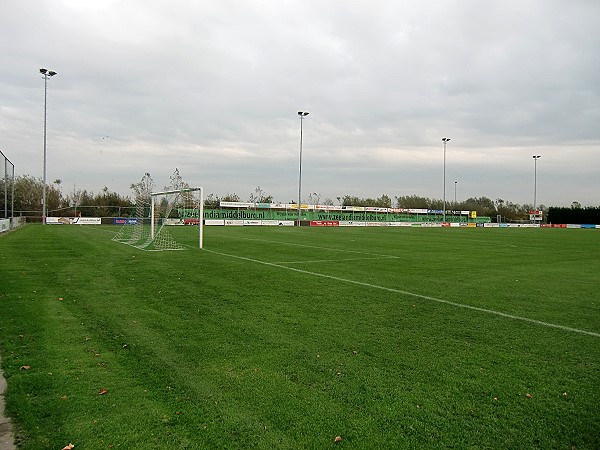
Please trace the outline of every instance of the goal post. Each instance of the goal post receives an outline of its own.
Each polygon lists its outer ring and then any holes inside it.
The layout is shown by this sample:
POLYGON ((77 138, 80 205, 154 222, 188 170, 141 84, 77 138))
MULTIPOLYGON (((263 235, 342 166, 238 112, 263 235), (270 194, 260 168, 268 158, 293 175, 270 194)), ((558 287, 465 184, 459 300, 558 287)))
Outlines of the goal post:
POLYGON ((170 226, 198 226, 197 240, 199 249, 203 249, 203 234, 204 200, 203 187, 187 188, 174 189, 151 193, 144 197, 138 196, 136 203, 135 218, 125 224, 115 235, 111 240, 132 246, 145 251, 185 250, 195 245, 194 234, 170 226), (173 236, 178 237, 178 241, 173 236))
POLYGON ((150 236, 153 241, 156 238, 155 227, 160 224, 161 230, 164 225, 169 224, 198 225, 198 245, 201 250, 203 247, 203 228, 204 208, 203 187, 196 187, 194 188, 184 188, 166 191, 151 193, 151 207, 150 236), (166 210, 162 211, 163 215, 157 211, 156 204, 157 200, 162 197, 167 199, 167 206, 166 210), (173 209, 176 209, 179 222, 168 221, 173 209))

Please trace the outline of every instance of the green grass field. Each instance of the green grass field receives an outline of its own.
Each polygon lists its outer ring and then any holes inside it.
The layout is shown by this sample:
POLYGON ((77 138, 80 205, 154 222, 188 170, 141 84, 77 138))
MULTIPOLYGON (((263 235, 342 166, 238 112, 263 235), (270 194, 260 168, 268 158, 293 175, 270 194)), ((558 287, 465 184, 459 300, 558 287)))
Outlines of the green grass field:
MULTIPOLYGON (((519 448, 600 449, 600 233, 596 230, 534 229, 479 229, 212 227, 205 230, 205 250, 146 252, 112 241, 116 226, 28 226, 0 237, 0 349, 8 388, 6 395, 7 411, 17 424, 18 441, 23 449, 59 449, 72 442, 76 449, 241 448, 279 449, 368 448, 519 448)), ((193 246, 196 231, 193 227, 171 227, 176 240, 193 246)))

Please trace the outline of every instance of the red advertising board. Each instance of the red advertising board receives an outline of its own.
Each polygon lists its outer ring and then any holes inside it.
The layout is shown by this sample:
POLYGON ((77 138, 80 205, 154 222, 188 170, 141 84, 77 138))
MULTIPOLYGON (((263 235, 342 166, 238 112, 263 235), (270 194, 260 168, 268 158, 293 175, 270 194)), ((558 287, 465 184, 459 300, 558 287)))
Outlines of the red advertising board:
POLYGON ((310 221, 310 226, 339 226, 339 221, 315 220, 317 221, 310 221))

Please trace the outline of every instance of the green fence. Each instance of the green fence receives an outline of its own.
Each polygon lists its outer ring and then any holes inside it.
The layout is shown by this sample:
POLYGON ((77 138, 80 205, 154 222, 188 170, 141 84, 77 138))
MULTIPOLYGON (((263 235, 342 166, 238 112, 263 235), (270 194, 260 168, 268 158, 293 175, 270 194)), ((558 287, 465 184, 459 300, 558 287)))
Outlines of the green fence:
MULTIPOLYGON (((385 213, 350 211, 317 211, 301 210, 301 216, 302 220, 314 220, 382 222, 441 222, 443 218, 441 214, 413 214, 385 213)), ((209 209, 204 211, 204 219, 211 219, 234 220, 275 220, 279 221, 288 220, 298 220, 298 210, 254 209, 209 209)), ((469 219, 464 215, 450 215, 446 214, 446 222, 453 222, 488 223, 491 221, 490 217, 480 217, 476 219, 469 219)), ((194 217, 184 213, 183 217, 194 217)), ((184 212, 180 210, 180 214, 184 212)))

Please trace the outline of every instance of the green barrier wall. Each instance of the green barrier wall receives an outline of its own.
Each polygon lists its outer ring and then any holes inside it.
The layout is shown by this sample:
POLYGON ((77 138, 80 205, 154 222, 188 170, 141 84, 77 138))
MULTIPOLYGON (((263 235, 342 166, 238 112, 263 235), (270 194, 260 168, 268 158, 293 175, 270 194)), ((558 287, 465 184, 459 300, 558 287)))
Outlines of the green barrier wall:
MULTIPOLYGON (((302 211, 302 220, 322 220, 345 221, 390 222, 439 222, 443 219, 440 215, 432 214, 402 214, 388 213, 356 212, 346 212, 334 211, 330 212, 318 211, 302 211)), ((297 220, 298 217, 297 210, 252 209, 226 210, 218 210, 210 209, 204 211, 204 219, 211 219, 236 220, 297 220)), ((466 216, 460 216, 446 215, 446 222, 467 222, 466 216)), ((488 223, 492 221, 489 217, 480 217, 476 219, 467 219, 471 223, 488 223)), ((180 210, 180 213, 185 217, 194 217, 195 210, 191 210, 189 215, 180 210)))

